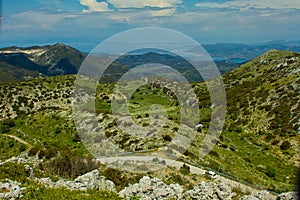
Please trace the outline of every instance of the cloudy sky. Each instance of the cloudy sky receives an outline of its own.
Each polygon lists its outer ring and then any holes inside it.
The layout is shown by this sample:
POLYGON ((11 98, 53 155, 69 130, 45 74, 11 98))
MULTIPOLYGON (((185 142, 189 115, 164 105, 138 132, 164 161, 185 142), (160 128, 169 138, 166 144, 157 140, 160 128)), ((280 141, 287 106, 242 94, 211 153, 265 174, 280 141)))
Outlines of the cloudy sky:
POLYGON ((300 0, 25 0, 2 0, 1 9, 1 20, 0 43, 1 47, 14 45, 23 46, 50 44, 60 42, 68 44, 85 51, 89 51, 102 41, 112 35, 132 28, 153 26, 173 29, 181 32, 191 37, 202 44, 221 42, 262 42, 274 40, 300 40, 300 0))

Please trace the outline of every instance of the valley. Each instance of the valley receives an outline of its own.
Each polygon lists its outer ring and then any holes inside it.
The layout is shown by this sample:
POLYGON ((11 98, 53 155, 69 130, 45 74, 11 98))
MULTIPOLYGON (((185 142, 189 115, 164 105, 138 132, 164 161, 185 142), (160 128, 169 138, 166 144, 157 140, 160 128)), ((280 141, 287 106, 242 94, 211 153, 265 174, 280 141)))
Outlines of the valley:
MULTIPOLYGON (((110 80, 97 85, 95 102, 88 102, 82 117, 82 127, 90 126, 95 135, 89 135, 88 141, 92 146, 82 142, 83 138, 74 122, 76 117, 72 112, 74 90, 75 75, 56 76, 66 73, 74 73, 75 71, 56 70, 57 64, 45 60, 37 61, 35 56, 45 52, 24 49, 15 56, 24 53, 31 56, 31 60, 38 63, 51 63, 41 72, 35 71, 36 75, 28 80, 0 83, 0 109, 1 113, 0 134, 0 174, 0 181, 8 179, 19 182, 25 189, 25 199, 55 191, 60 197, 69 198, 73 195, 78 197, 86 194, 75 190, 62 189, 65 187, 44 187, 45 178, 51 178, 50 185, 62 178, 72 180, 96 169, 105 177, 114 183, 115 189, 104 192, 80 185, 88 190, 89 198, 118 199, 117 193, 137 182, 154 180, 141 177, 159 178, 166 184, 178 184, 190 195, 200 181, 213 182, 210 184, 222 184, 228 180, 263 192, 255 195, 271 195, 274 199, 277 194, 294 190, 299 167, 300 115, 300 78, 299 74, 300 54, 286 51, 272 50, 234 69, 223 74, 222 78, 225 85, 227 100, 227 113, 224 128, 213 149, 203 158, 198 157, 210 124, 212 107, 208 90, 205 82, 193 82, 192 87, 196 94, 199 102, 199 123, 203 126, 198 130, 185 124, 180 131, 181 111, 178 101, 170 91, 160 87, 160 83, 149 82, 135 91, 128 104, 130 116, 117 116, 112 113, 111 105, 114 95, 115 83, 110 80), (114 169, 107 163, 94 159, 94 155, 109 155, 115 151, 105 144, 113 145, 123 152, 130 152, 132 156, 146 153, 160 170, 149 172, 148 164, 141 162, 137 168, 135 163, 124 172, 122 162, 119 169, 114 169), (195 137, 186 151, 181 152, 171 145, 173 140, 178 135, 195 137), (216 172, 220 177, 213 181, 202 173, 195 174, 195 167, 205 171, 211 170, 216 172), (181 163, 185 163, 190 166, 185 170, 184 165, 175 167, 166 160, 175 157, 181 163), (162 105, 164 112, 164 119, 155 116, 160 113, 150 106, 154 104, 162 105), (28 175, 28 169, 34 170, 34 179, 28 175), (117 125, 121 124, 127 128, 126 132, 117 125), (97 121, 87 121, 94 115, 97 121), (92 110, 90 105, 96 105, 92 110), (34 188, 40 188, 40 193, 34 188)), ((231 186, 235 193, 232 198, 238 199, 252 192, 235 186, 231 186)), ((32 69, 33 64, 26 61, 21 71, 23 76, 32 69)), ((71 187, 72 182, 63 182, 66 188, 71 187)), ((3 54, 10 53, 9 49, 0 55, 4 63, 3 54)), ((9 58, 5 62, 12 64, 9 58)), ((74 69, 78 69, 74 63, 74 69)), ((83 60, 84 55, 80 54, 83 60)), ((114 65, 119 67, 124 65, 114 65)))

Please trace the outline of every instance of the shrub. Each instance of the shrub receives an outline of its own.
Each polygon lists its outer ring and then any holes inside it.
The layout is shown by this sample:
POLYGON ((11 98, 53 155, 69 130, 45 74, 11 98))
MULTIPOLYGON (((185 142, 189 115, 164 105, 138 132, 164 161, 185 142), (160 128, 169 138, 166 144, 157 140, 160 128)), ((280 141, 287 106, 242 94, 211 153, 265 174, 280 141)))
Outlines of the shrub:
POLYGON ((149 123, 145 122, 141 125, 144 127, 150 126, 149 125, 149 123))
POLYGON ((190 173, 190 167, 188 165, 184 164, 183 164, 180 169, 180 172, 184 175, 186 175, 190 173))
POLYGON ((272 145, 276 145, 281 141, 279 139, 275 139, 271 142, 272 145))
POLYGON ((209 155, 216 157, 220 158, 218 157, 221 157, 219 155, 216 151, 212 150, 209 152, 209 155))
POLYGON ((6 125, 3 125, 2 129, 2 133, 8 133, 10 131, 10 127, 6 125))
POLYGON ((19 148, 19 152, 22 152, 26 150, 26 146, 27 145, 21 144, 19 148))
POLYGON ((288 150, 291 146, 290 142, 288 141, 284 141, 280 146, 281 150, 288 150))
POLYGON ((267 166, 264 173, 269 177, 271 178, 275 178, 276 175, 276 171, 273 167, 267 166))
POLYGON ((27 171, 24 166, 25 165, 21 164, 8 162, 1 165, 0 166, 0 175, 1 179, 8 179, 15 180, 19 182, 23 183, 27 181, 27 175, 28 177, 27 171))
POLYGON ((169 135, 163 135, 162 137, 164 138, 162 139, 169 142, 172 141, 172 137, 169 135))
POLYGON ((41 165, 40 168, 46 172, 52 174, 58 175, 64 178, 74 178, 98 168, 100 165, 99 163, 95 161, 91 158, 82 158, 74 157, 71 152, 67 151, 60 152, 60 154, 61 155, 49 160, 41 165))
POLYGON ((37 154, 40 150, 40 148, 38 147, 35 147, 31 148, 28 152, 28 156, 31 156, 29 157, 33 156, 37 155, 37 154))
POLYGON ((14 142, 12 141, 8 141, 8 148, 12 148, 14 146, 14 142))
POLYGON ((44 157, 47 159, 49 159, 56 156, 58 151, 57 150, 55 147, 51 147, 47 149, 44 151, 44 157))
POLYGON ((9 118, 8 119, 4 119, 2 123, 4 125, 2 126, 7 126, 11 128, 15 126, 15 124, 13 120, 9 118))
POLYGON ((111 168, 108 168, 104 170, 102 174, 108 179, 112 181, 117 185, 115 186, 120 186, 118 187, 123 188, 127 186, 128 186, 129 180, 126 174, 125 174, 119 170, 111 168))

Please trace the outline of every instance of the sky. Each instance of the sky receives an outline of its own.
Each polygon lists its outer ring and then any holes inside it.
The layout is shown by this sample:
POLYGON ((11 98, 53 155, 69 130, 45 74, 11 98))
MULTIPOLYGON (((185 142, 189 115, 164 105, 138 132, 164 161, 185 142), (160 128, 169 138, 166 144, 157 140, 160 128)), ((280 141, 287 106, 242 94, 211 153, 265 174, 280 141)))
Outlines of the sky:
POLYGON ((216 43, 234 43, 265 42, 275 40, 300 40, 300 0, 25 0, 1 0, 1 18, 0 47, 15 46, 26 46, 64 43, 84 51, 88 52, 104 40, 117 33, 135 28, 150 27, 159 27, 173 29, 189 36, 201 44, 216 43))

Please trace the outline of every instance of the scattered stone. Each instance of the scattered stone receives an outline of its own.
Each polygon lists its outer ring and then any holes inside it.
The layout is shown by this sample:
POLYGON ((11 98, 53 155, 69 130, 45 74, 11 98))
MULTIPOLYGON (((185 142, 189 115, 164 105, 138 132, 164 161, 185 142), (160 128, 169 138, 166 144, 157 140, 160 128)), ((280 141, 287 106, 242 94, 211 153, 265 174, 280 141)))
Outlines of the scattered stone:
POLYGON ((178 184, 172 184, 168 185, 164 183, 161 179, 155 178, 151 178, 147 176, 142 177, 138 183, 125 188, 119 192, 120 196, 126 199, 130 199, 130 197, 134 196, 141 197, 139 198, 143 200, 158 199, 166 199, 170 198, 177 199, 181 199, 181 196, 183 191, 182 187, 178 184))
POLYGON ((15 199, 19 199, 23 197, 22 193, 23 189, 17 181, 13 181, 8 179, 6 179, 4 183, 2 182, 0 182, 0 199, 8 199, 12 200, 15 199))
POLYGON ((241 200, 260 200, 258 198, 250 195, 245 195, 240 198, 238 199, 241 200))
POLYGON ((277 196, 276 200, 295 200, 299 199, 297 197, 297 195, 298 197, 297 192, 286 192, 288 193, 283 193, 277 196))
POLYGON ((207 183, 202 181, 199 185, 196 186, 192 189, 185 192, 184 191, 183 198, 186 199, 208 199, 229 200, 233 198, 233 197, 237 195, 233 192, 232 192, 230 187, 224 184, 220 183, 209 182, 207 183))
POLYGON ((66 188, 70 190, 74 190, 87 191, 88 189, 92 189, 99 190, 116 192, 115 185, 112 181, 108 180, 104 176, 100 176, 100 174, 98 170, 94 170, 92 171, 87 173, 81 176, 77 177, 74 181, 68 180, 64 180, 62 179, 56 182, 54 182, 49 178, 35 178, 36 181, 51 188, 58 188, 62 187, 66 188))

